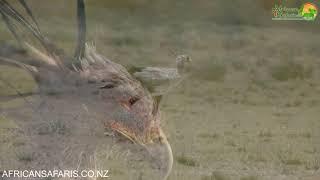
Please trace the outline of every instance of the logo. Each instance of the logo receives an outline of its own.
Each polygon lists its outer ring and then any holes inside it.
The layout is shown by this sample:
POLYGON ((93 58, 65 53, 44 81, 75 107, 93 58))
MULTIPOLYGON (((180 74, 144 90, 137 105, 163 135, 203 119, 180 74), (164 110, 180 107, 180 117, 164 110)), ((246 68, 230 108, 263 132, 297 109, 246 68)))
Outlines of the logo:
POLYGON ((305 20, 312 21, 316 19, 318 13, 318 9, 317 8, 314 4, 310 3, 304 3, 306 4, 302 5, 299 12, 300 14, 304 19, 305 20))
POLYGON ((296 7, 297 8, 290 8, 283 5, 280 0, 280 3, 275 5, 272 9, 272 20, 297 20, 314 21, 316 18, 318 14, 318 9, 316 5, 312 3, 308 2, 309 3, 304 3, 300 8, 296 7))

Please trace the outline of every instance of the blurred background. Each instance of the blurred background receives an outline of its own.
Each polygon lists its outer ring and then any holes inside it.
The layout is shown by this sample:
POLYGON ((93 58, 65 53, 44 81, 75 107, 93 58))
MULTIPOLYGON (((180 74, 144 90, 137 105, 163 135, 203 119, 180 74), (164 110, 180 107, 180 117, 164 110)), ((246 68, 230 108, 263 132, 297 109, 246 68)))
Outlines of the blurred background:
MULTIPOLYGON (((171 142, 175 158, 173 171, 169 179, 198 180, 285 180, 314 179, 320 167, 320 120, 320 59, 320 23, 319 16, 314 22, 300 21, 272 21, 271 9, 274 5, 274 0, 236 0, 230 1, 214 0, 160 0, 87 0, 88 42, 94 44, 100 53, 112 60, 127 67, 136 66, 154 66, 175 67, 175 57, 172 52, 189 55, 193 58, 191 74, 182 84, 166 94, 161 104, 162 114, 162 124, 171 142)), ((43 32, 72 56, 76 37, 76 2, 63 0, 48 1, 38 0, 28 0, 43 32)), ((33 90, 35 82, 22 72, 6 66, 0 66, 0 74, 13 82, 21 92, 28 92, 33 90)), ((2 21, 0 22, 0 56, 16 57, 14 53, 8 53, 7 45, 18 46, 2 21)), ((0 146, 0 157, 10 152, 10 148, 3 148, 5 143, 10 144, 8 126, 12 128, 8 120, 0 119, 0 138, 3 142, 0 146)), ((320 7, 319 1, 307 1, 289 0, 284 4, 288 7, 299 7, 305 2, 312 2, 320 7)), ((0 82, 0 95, 5 96, 17 93, 0 82)), ((15 101, 7 101, 1 100, 0 109, 11 108, 19 104, 15 101)), ((125 179, 126 169, 118 169, 114 175, 114 179, 125 179)))

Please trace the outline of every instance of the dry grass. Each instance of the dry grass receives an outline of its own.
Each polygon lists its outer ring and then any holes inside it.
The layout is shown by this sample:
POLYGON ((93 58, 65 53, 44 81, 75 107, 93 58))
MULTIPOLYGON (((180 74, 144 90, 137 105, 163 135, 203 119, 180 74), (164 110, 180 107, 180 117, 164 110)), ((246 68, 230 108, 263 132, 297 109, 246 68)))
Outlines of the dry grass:
POLYGON ((202 180, 230 180, 226 175, 221 172, 217 171, 213 172, 212 173, 210 176, 205 176, 200 179, 202 180))
MULTIPOLYGON (((245 3, 230 3, 232 13, 225 17, 225 9, 221 9, 223 2, 203 0, 203 3, 191 4, 189 0, 184 3, 180 1, 172 2, 162 1, 152 5, 149 1, 125 1, 101 4, 97 0, 88 2, 89 41, 94 41, 99 51, 106 56, 128 67, 132 65, 175 66, 174 58, 170 53, 171 49, 179 53, 187 53, 193 58, 192 80, 186 81, 163 98, 161 107, 163 112, 162 125, 170 138, 176 162, 170 179, 217 180, 225 180, 235 178, 243 180, 275 180, 280 176, 289 180, 307 175, 319 169, 319 157, 320 147, 318 141, 320 124, 318 120, 319 112, 317 106, 320 102, 319 91, 320 65, 318 59, 320 55, 317 49, 320 36, 318 29, 312 30, 320 21, 313 24, 302 22, 306 29, 298 28, 301 24, 290 22, 281 24, 269 21, 270 17, 251 12, 259 9, 251 8, 250 12, 241 11, 245 3), (262 173, 265 177, 256 177, 262 173)), ((74 43, 74 19, 70 2, 60 0, 55 3, 62 7, 61 14, 41 3, 32 4, 37 15, 41 15, 40 23, 47 35, 71 54, 74 43)), ((129 179, 131 173, 138 177, 134 171, 130 171, 125 159, 113 153, 103 156, 101 151, 97 159, 102 167, 109 166, 113 179, 129 179)), ((0 74, 23 92, 31 92, 34 88, 34 82, 21 70, 0 66, 0 74)), ((0 118, 0 136, 7 141, 0 145, 0 157, 13 150, 7 146, 12 143, 7 133, 8 122, 0 118)), ((0 102, 1 109, 11 108, 24 103, 22 99, 0 102)), ((0 83, 0 96, 16 93, 0 83)), ((0 33, 4 41, 12 38, 1 24, 0 33)), ((54 132, 68 131, 62 124, 53 124, 54 132)), ((48 128, 43 133, 53 133, 48 128)), ((22 155, 20 159, 28 159, 27 156, 22 155)), ((116 152, 115 148, 107 152, 116 152)))
POLYGON ((195 160, 194 160, 191 158, 184 155, 180 155, 182 156, 177 156, 176 159, 176 161, 180 164, 187 166, 191 166, 192 167, 196 166, 196 164, 195 160))

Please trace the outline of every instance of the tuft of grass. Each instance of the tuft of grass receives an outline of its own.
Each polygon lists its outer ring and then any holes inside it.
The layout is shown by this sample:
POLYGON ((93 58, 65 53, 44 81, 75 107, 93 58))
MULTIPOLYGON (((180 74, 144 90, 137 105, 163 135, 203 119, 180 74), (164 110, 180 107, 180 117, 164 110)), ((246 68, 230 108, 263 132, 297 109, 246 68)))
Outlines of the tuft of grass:
POLYGON ((291 79, 307 79, 311 77, 313 70, 312 68, 307 68, 300 64, 290 61, 289 62, 281 64, 282 65, 271 67, 270 70, 271 75, 275 80, 282 81, 287 81, 291 79))
POLYGON ((297 107, 302 105, 304 103, 300 100, 294 100, 293 102, 289 102, 284 105, 287 107, 297 107))
POLYGON ((217 171, 215 171, 209 176, 204 176, 200 179, 203 180, 229 180, 229 179, 226 175, 221 172, 217 171))
POLYGON ((238 145, 233 141, 235 140, 229 139, 224 143, 227 145, 232 147, 236 147, 238 145))
POLYGON ((310 139, 312 136, 311 132, 302 132, 301 135, 301 137, 310 139))
POLYGON ((271 89, 270 82, 271 81, 262 80, 254 78, 252 78, 251 81, 255 86, 261 89, 271 89))
POLYGON ((248 160, 255 162, 267 162, 267 159, 263 156, 264 155, 259 153, 257 154, 249 154, 248 156, 248 160))
POLYGON ((289 165, 302 165, 303 164, 301 160, 297 159, 287 159, 283 161, 284 164, 289 165))
POLYGON ((196 161, 191 158, 184 155, 179 156, 177 157, 177 161, 178 163, 186 166, 190 166, 195 167, 197 165, 196 161))
POLYGON ((273 135, 271 131, 269 130, 261 130, 258 135, 259 137, 264 138, 269 138, 273 137, 273 135))
POLYGON ((278 157, 281 162, 282 163, 286 165, 291 165, 298 166, 303 164, 302 160, 301 160, 296 156, 298 155, 294 155, 291 151, 287 150, 287 151, 280 152, 278 155, 278 157))
POLYGON ((312 148, 309 148, 303 151, 306 153, 309 154, 316 154, 317 153, 317 149, 314 147, 310 147, 312 148))
POLYGON ((66 134, 67 130, 67 128, 65 124, 60 120, 56 121, 55 121, 51 123, 51 131, 54 132, 58 133, 59 134, 66 134))
POLYGON ((295 138, 302 137, 300 138, 305 138, 309 139, 312 138, 312 133, 310 132, 303 132, 299 133, 291 133, 287 134, 287 137, 290 138, 294 139, 295 138))
POLYGON ((318 171, 320 168, 320 159, 317 158, 307 163, 305 167, 307 170, 311 170, 318 171))
POLYGON ((53 134, 54 133, 62 135, 66 134, 68 129, 64 122, 60 121, 62 120, 56 120, 58 121, 53 121, 48 124, 47 124, 43 126, 38 129, 38 134, 41 135, 53 134))
POLYGON ((259 177, 255 176, 249 175, 251 176, 244 176, 239 179, 241 180, 258 180, 258 178, 259 177))
POLYGON ((244 147, 239 147, 237 148, 237 152, 241 153, 242 151, 244 153, 248 151, 246 146, 242 146, 244 147))
POLYGON ((211 133, 202 133, 198 135, 198 137, 206 139, 216 139, 220 137, 221 136, 217 133, 209 134, 211 133))
POLYGON ((19 161, 28 162, 30 162, 34 160, 34 157, 32 153, 30 153, 23 151, 19 151, 21 152, 16 152, 16 155, 19 161))
POLYGON ((21 138, 18 138, 11 144, 16 147, 20 147, 26 145, 26 144, 25 140, 21 138))

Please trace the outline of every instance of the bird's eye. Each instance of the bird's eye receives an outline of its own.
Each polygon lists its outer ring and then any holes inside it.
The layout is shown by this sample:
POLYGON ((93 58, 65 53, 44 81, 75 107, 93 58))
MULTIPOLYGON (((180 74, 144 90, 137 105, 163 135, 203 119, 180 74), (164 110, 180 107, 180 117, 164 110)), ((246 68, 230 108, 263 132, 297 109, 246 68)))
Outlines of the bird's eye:
POLYGON ((131 106, 135 104, 139 99, 140 101, 140 97, 136 96, 132 97, 129 99, 129 102, 131 106))

